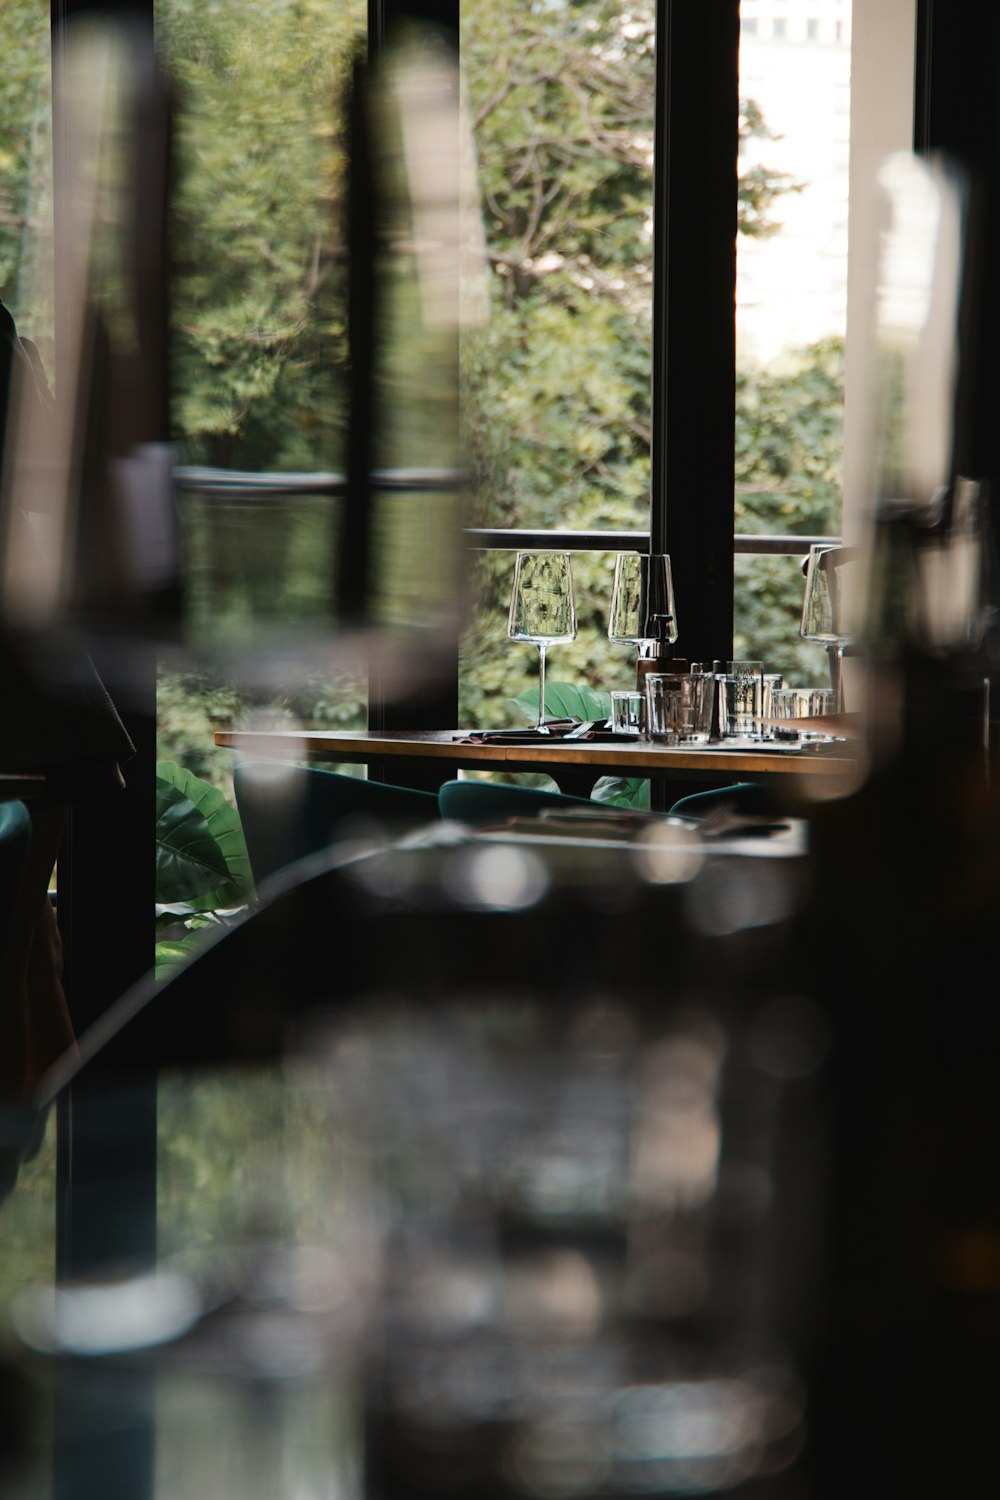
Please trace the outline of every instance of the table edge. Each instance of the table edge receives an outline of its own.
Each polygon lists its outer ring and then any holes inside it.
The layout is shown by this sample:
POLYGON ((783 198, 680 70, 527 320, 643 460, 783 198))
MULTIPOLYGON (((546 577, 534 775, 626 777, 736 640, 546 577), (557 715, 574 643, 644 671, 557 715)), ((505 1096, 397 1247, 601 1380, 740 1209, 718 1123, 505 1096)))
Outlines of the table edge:
POLYGON ((528 745, 478 744, 451 738, 462 731, 397 731, 375 736, 362 731, 333 734, 319 730, 279 731, 224 730, 215 732, 215 743, 221 748, 279 757, 324 759, 363 764, 368 760, 398 758, 460 762, 467 766, 499 766, 509 769, 542 769, 547 766, 603 766, 638 775, 651 775, 663 771, 692 771, 721 775, 825 775, 837 777, 857 774, 858 760, 854 755, 798 753, 784 757, 774 752, 731 751, 705 745, 691 748, 643 743, 627 745, 528 745), (446 737, 425 740, 421 734, 439 734, 446 737))

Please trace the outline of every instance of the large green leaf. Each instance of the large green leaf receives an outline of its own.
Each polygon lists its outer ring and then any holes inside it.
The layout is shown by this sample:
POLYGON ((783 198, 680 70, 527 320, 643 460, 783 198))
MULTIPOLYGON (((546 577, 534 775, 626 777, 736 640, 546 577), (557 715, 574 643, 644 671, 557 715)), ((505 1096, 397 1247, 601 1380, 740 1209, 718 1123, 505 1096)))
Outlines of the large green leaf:
POLYGON ((157 763, 156 788, 156 896, 161 905, 187 901, 205 910, 233 907, 243 904, 253 893, 252 871, 238 814, 218 789, 170 760, 157 763))
POLYGON ((187 939, 161 940, 155 944, 155 978, 160 979, 168 978, 193 956, 194 944, 189 935, 187 939))
POLYGON ((597 778, 591 792, 591 800, 609 805, 640 810, 650 810, 650 787, 648 778, 630 778, 608 775, 597 778))
MULTIPOLYGON (((545 705, 547 717, 574 717, 589 721, 606 719, 610 714, 610 694, 585 685, 560 682, 547 682, 545 690, 545 705)), ((537 717, 538 701, 537 690, 529 690, 517 697, 514 702, 533 723, 537 717)))
POLYGON ((167 979, 198 955, 206 945, 206 935, 204 930, 195 930, 174 939, 160 939, 155 946, 154 971, 156 979, 167 979))

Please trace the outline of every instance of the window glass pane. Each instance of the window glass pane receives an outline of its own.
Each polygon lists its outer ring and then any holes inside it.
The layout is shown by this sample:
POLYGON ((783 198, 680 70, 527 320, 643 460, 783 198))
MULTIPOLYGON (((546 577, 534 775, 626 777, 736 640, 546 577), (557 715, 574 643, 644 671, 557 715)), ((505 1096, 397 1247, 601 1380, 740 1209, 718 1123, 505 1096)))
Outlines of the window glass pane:
MULTIPOLYGON (((740 51, 741 137, 741 233, 738 239, 736 470, 736 531, 746 533, 838 535, 841 523, 844 334, 846 317, 850 76, 850 9, 831 0, 811 6, 811 15, 777 15, 774 0, 761 0, 753 7, 762 22, 754 33, 742 27, 740 51)), ((803 576, 795 559, 754 557, 737 559, 735 650, 760 656, 766 643, 768 663, 795 682, 821 681, 827 669, 822 651, 797 639, 803 576)))
POLYGON ((49 5, 41 0, 6 0, 4 11, 4 61, 0 79, 0 296, 14 317, 19 334, 35 342, 50 380, 53 376, 53 272, 50 31, 49 5))
MULTIPOLYGON (((487 248, 490 310, 487 325, 463 338, 462 403, 467 451, 473 478, 473 521, 489 526, 646 529, 649 516, 654 7, 651 0, 584 0, 569 7, 523 0, 462 0, 460 57, 474 124, 482 220, 487 248)), ((530 653, 510 648, 503 633, 513 556, 487 555, 476 562, 476 594, 483 610, 464 646, 462 684, 463 714, 474 723, 511 722, 510 696, 526 688, 534 669, 530 653)), ((604 557, 574 558, 579 626, 578 641, 553 653, 548 679, 581 677, 605 688, 622 684, 621 663, 605 638, 610 585, 604 557)))
POLYGON ((567 7, 513 0, 466 0, 462 7, 461 58, 474 121, 484 225, 490 266, 491 317, 483 334, 468 341, 463 395, 484 523, 541 526, 645 526, 648 518, 650 391, 651 232, 654 41, 652 1, 589 0, 567 7))

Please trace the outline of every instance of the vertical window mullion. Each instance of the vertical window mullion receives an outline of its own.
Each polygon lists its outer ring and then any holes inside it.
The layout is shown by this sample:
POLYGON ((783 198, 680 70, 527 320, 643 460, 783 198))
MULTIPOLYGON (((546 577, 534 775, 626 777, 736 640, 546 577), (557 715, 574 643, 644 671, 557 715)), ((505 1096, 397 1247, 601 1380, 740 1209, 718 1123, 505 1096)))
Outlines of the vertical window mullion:
POLYGON ((654 247, 651 488, 650 525, 652 550, 671 553, 680 634, 678 652, 689 659, 726 659, 732 651, 733 594, 736 222, 737 202, 739 0, 658 0, 654 193, 654 247))

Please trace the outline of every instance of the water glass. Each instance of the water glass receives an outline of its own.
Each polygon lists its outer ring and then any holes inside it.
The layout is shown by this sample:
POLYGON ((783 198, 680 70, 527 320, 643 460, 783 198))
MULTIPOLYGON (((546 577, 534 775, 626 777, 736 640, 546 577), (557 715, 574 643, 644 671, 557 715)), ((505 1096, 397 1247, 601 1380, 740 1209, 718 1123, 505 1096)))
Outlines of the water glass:
POLYGON ((646 719, 650 738, 665 743, 707 743, 711 734, 715 680, 710 674, 686 673, 665 674, 649 673, 646 678, 646 719))
POLYGON ((781 738, 793 733, 804 739, 825 737, 821 730, 814 727, 802 731, 794 721, 819 717, 835 712, 836 694, 832 688, 780 688, 772 691, 770 717, 781 722, 775 725, 776 736, 781 738))
POLYGON ((763 696, 761 721, 761 734, 763 739, 774 739, 774 727, 767 722, 773 717, 772 708, 773 694, 775 690, 780 690, 783 685, 783 676, 779 673, 765 673, 763 677, 763 696))
POLYGON ((616 690, 611 692, 611 730, 616 734, 635 736, 641 735, 645 726, 645 706, 643 694, 636 690, 616 690))
POLYGON ((739 660, 727 663, 727 673, 720 678, 720 724, 722 735, 727 738, 756 739, 760 737, 763 712, 764 666, 763 661, 739 660))

